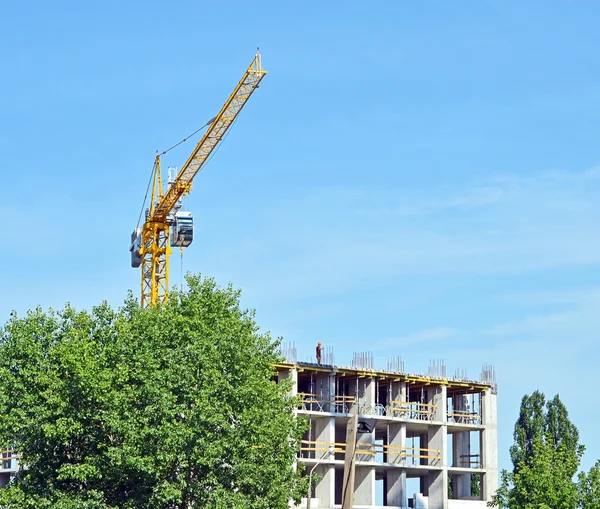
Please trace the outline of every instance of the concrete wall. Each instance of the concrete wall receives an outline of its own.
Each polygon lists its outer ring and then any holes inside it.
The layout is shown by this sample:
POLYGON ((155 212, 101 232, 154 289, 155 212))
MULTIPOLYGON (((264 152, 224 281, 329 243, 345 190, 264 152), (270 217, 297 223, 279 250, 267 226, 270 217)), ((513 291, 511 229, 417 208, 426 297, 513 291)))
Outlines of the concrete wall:
POLYGON ((387 473, 387 502, 388 506, 394 506, 405 507, 407 506, 406 487, 406 472, 398 469, 390 469, 387 473))
POLYGON ((371 506, 375 504, 375 471, 372 467, 356 466, 355 488, 354 505, 359 506, 363 505, 367 506, 371 506))
MULTIPOLYGON (((326 464, 321 464, 316 467, 315 472, 322 478, 315 488, 315 496, 319 501, 320 507, 332 507, 334 504, 335 489, 334 468, 333 468, 326 464)), ((311 506, 312 508, 312 501, 311 506)))
POLYGON ((482 495, 485 500, 489 500, 497 492, 499 481, 498 474, 498 442, 497 419, 497 397, 493 389, 489 389, 482 394, 482 420, 485 427, 481 435, 481 453, 482 467, 487 470, 482 480, 482 495))

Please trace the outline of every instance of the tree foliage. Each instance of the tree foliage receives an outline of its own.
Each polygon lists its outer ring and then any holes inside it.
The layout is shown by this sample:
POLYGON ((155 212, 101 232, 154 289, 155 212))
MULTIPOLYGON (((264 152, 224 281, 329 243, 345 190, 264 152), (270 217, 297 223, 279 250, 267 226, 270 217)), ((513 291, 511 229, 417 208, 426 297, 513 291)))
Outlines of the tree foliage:
MULTIPOLYGON (((481 493, 481 474, 476 473, 470 475, 471 492, 471 496, 476 497, 480 497, 481 493)), ((454 480, 453 476, 449 475, 448 478, 448 499, 454 499, 454 480)))
POLYGON ((543 394, 536 391, 530 396, 526 395, 522 400, 519 417, 515 425, 514 434, 514 443, 510 450, 513 467, 513 472, 502 471, 501 486, 491 505, 510 508, 577 508, 577 486, 572 480, 578 468, 583 449, 578 442, 578 431, 569 419, 567 411, 558 396, 547 403, 543 394))
POLYGON ((582 471, 579 475, 579 497, 581 509, 600 509, 600 459, 590 470, 588 473, 582 471))
POLYGON ((578 486, 574 479, 585 448, 579 443, 579 434, 577 428, 569 419, 567 410, 557 394, 551 401, 546 402, 544 395, 536 390, 531 396, 525 395, 521 404, 520 414, 514 428, 514 443, 510 450, 513 467, 513 472, 502 471, 500 488, 489 505, 505 508, 534 509, 576 509, 579 504, 578 486))
POLYGON ((471 474, 471 495, 474 497, 480 497, 481 495, 481 474, 471 474))
POLYGON ((0 334, 0 445, 16 448, 27 468, 20 470, 10 488, 0 491, 0 505, 5 508, 107 509, 112 508, 242 508, 246 509, 287 508, 290 499, 298 500, 304 487, 293 464, 304 424, 293 416, 294 401, 286 397, 289 385, 273 383, 273 364, 279 360, 277 344, 266 334, 260 334, 252 312, 241 310, 238 290, 218 288, 213 280, 189 276, 187 293, 172 293, 169 305, 143 311, 131 296, 119 311, 104 303, 89 312, 79 312, 68 306, 58 312, 36 309, 20 319, 13 315, 0 334))

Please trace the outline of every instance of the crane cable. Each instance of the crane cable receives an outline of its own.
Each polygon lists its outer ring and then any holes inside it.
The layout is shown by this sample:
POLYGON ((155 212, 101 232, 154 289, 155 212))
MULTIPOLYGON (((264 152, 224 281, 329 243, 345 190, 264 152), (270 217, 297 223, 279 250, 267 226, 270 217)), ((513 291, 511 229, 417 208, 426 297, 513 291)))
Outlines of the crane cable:
POLYGON ((136 230, 138 229, 147 199, 148 194, 153 178, 156 166, 156 163, 155 163, 151 172, 149 180, 145 194, 142 206, 139 214, 138 221, 136 226, 136 230))
MULTIPOLYGON (((159 154, 163 155, 175 148, 186 141, 193 136, 206 127, 212 124, 217 117, 213 117, 213 118, 200 128, 196 130, 196 131, 168 149, 167 149, 159 154)), ((136 229, 140 227, 139 226, 144 209, 148 194, 152 181, 155 169, 155 165, 154 164, 147 187, 143 203, 140 212, 136 229)), ((206 160, 204 164, 208 163, 216 154, 220 148, 221 144, 219 142, 206 160)), ((220 141, 224 141, 230 133, 230 129, 228 128, 223 137, 220 141)), ((239 117, 239 113, 231 123, 229 127, 232 127, 237 121, 239 117)), ((203 165, 199 171, 203 170, 203 165)))
POLYGON ((161 152, 161 155, 164 155, 181 144, 187 141, 187 140, 195 135, 203 129, 213 123, 216 118, 217 117, 214 117, 210 120, 204 125, 188 136, 184 138, 179 142, 171 147, 161 152))
POLYGON ((181 245, 180 248, 180 273, 181 283, 180 281, 181 287, 181 292, 184 292, 185 288, 184 287, 184 280, 183 273, 184 275, 183 264, 183 251, 184 253, 183 245, 181 245))
MULTIPOLYGON (((169 152, 178 146, 185 142, 190 138, 194 136, 203 129, 212 124, 216 117, 213 117, 212 119, 191 134, 184 138, 179 142, 164 151, 160 152, 160 155, 163 155, 169 152)), ((140 221, 143 214, 148 195, 156 168, 156 163, 155 163, 151 172, 144 198, 143 202, 137 222, 136 229, 139 228, 140 221)), ((157 154, 159 153, 157 150, 157 154)))
MULTIPOLYGON (((185 289, 184 285, 185 281, 184 276, 183 261, 183 257, 184 249, 182 244, 180 247, 180 276, 181 291, 182 293, 185 289)), ((219 142, 214 151, 210 155, 206 161, 207 164, 217 152, 221 146, 219 142)), ((229 134, 229 130, 228 129, 221 141, 224 141, 229 134)), ((237 116, 232 122, 231 126, 233 126, 237 120, 237 116)), ((212 120, 207 123, 204 127, 205 127, 214 121, 214 117, 212 120)), ((187 140, 183 139, 179 144, 187 140)), ((163 154, 171 150, 170 148, 165 152, 163 154)), ((194 133, 195 135, 200 129, 194 133)), ((178 145, 175 145, 173 148, 178 145)))

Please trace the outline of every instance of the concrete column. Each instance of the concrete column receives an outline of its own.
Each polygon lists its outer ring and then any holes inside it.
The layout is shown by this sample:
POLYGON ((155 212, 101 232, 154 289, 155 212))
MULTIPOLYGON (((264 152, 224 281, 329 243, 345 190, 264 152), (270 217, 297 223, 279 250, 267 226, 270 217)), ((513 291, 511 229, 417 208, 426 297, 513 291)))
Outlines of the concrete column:
MULTIPOLYGON (((425 448, 439 451, 439 454, 437 458, 430 457, 428 463, 430 466, 441 467, 447 467, 447 460, 446 456, 447 444, 447 438, 446 427, 441 425, 430 425, 428 428, 427 439, 425 448)), ((433 457, 436 453, 434 451, 430 451, 426 454, 433 457)))
POLYGON ((315 468, 313 475, 313 480, 316 472, 320 476, 320 480, 315 488, 315 496, 318 500, 318 508, 326 508, 333 507, 335 499, 335 470, 332 466, 325 464, 321 464, 315 468))
POLYGON ((447 421, 447 389, 445 385, 441 386, 434 386, 430 387, 427 391, 427 403, 432 405, 436 405, 437 408, 434 409, 433 420, 436 421, 446 423, 447 421))
POLYGON ((402 402, 406 401, 406 382, 394 381, 391 384, 391 400, 396 401, 402 401, 402 402))
POLYGON ((388 423, 389 437, 389 441, 388 445, 393 447, 389 448, 387 454, 387 462, 395 464, 405 464, 405 456, 402 455, 406 446, 406 423, 388 423))
MULTIPOLYGON (((428 403, 437 406, 434 410, 433 421, 440 424, 433 424, 428 427, 426 446, 427 449, 439 450, 439 459, 430 458, 428 463, 432 466, 443 467, 441 471, 430 471, 428 477, 428 487, 427 492, 429 509, 447 509, 448 505, 448 479, 447 466, 448 462, 447 453, 447 390, 445 385, 430 387, 427 392, 428 403)), ((433 455, 433 450, 427 453, 433 455)))
MULTIPOLYGON (((315 495, 319 500, 319 507, 332 507, 334 503, 335 490, 334 471, 334 466, 331 462, 333 459, 333 454, 322 460, 315 470, 322 477, 315 487, 315 495)), ((324 417, 322 418, 317 418, 313 420, 316 440, 318 442, 327 442, 323 444, 317 444, 318 448, 326 448, 335 441, 335 419, 332 417, 324 417)), ((319 450, 315 458, 322 458, 324 454, 328 454, 327 450, 319 450)))
POLYGON ((428 404, 435 405, 433 417, 433 422, 443 423, 440 425, 431 425, 428 430, 427 439, 427 444, 426 448, 439 450, 439 461, 430 460, 429 464, 446 467, 448 465, 447 452, 447 430, 446 426, 447 414, 447 393, 446 386, 436 386, 431 388, 427 391, 428 399, 428 404))
POLYGON ((360 393, 361 395, 360 385, 362 381, 363 380, 359 379, 355 381, 349 381, 348 384, 348 392, 347 396, 353 396, 355 399, 355 406, 359 406, 361 398, 360 393))
MULTIPOLYGON (((376 483, 375 468, 370 466, 356 466, 355 494, 354 505, 375 505, 375 491, 376 483)), ((365 414, 361 412, 374 409, 376 400, 376 381, 374 377, 366 377, 359 380, 360 405, 359 410, 359 421, 363 418, 368 419, 372 419, 372 411, 365 414)), ((370 433, 360 433, 357 437, 358 446, 364 443, 365 448, 375 443, 375 429, 370 433)), ((361 454, 357 452, 356 459, 360 462, 375 462, 375 455, 371 454, 361 454)), ((375 450, 370 446, 371 451, 375 450)))
POLYGON ((399 469, 389 469, 387 472, 387 505, 390 506, 407 507, 406 480, 406 471, 399 469))
MULTIPOLYGON (((467 432, 455 433, 452 435, 453 445, 453 465, 458 467, 469 466, 471 450, 470 432, 466 431, 467 432)), ((455 477, 454 488, 454 498, 460 498, 471 496, 471 474, 463 474, 455 477)))
MULTIPOLYGON (((466 415, 472 411, 468 402, 468 396, 464 394, 459 394, 452 397, 453 409, 453 414, 466 415)), ((457 422, 465 422, 459 420, 457 422)))
POLYGON ((290 396, 297 396, 297 384, 298 374, 296 368, 290 368, 292 369, 279 371, 277 376, 278 378, 278 382, 281 382, 285 380, 292 379, 292 386, 289 393, 290 396))
MULTIPOLYGON (((372 445, 375 441, 375 431, 369 433, 358 433, 357 438, 358 449, 356 455, 356 460, 364 462, 371 462, 375 460, 375 455, 366 453, 366 451, 374 451, 372 445), (361 448, 364 451, 361 455, 361 448)), ((359 421, 361 418, 359 415, 359 421)))
POLYGON ((365 377, 365 378, 358 380, 363 382, 363 386, 362 399, 361 404, 366 406, 375 407, 376 397, 375 392, 376 388, 375 377, 365 377))
POLYGON ((448 477, 446 468, 439 471, 430 471, 429 474, 428 509, 448 509, 448 477))
POLYGON ((406 383, 399 381, 391 381, 390 384, 389 399, 388 403, 389 409, 393 408, 397 410, 392 414, 387 414, 398 417, 400 415, 398 411, 401 407, 400 403, 406 401, 406 383))
POLYGON ((359 466, 357 465, 356 467, 354 506, 371 506, 375 505, 375 469, 371 467, 359 466))
POLYGON ((335 373, 331 373, 329 376, 329 398, 330 402, 329 406, 328 411, 332 412, 332 413, 336 411, 335 407, 336 385, 336 377, 335 373))
MULTIPOLYGON (((314 440, 318 442, 325 442, 324 444, 318 443, 317 445, 324 448, 328 447, 328 443, 332 445, 335 441, 335 419, 332 417, 318 417, 312 416, 313 428, 313 432, 314 440)), ((321 451, 317 456, 320 457, 325 451, 321 451)))
MULTIPOLYGON (((364 417, 366 419, 372 418, 372 414, 362 414, 363 409, 374 408, 375 402, 375 379, 371 377, 359 379, 359 384, 360 404, 358 408, 359 412, 359 420, 364 417)), ((375 431, 369 433, 359 433, 357 437, 358 444, 365 444, 366 448, 375 442, 375 431)), ((374 461, 375 456, 371 454, 361 454, 357 451, 356 461, 374 461)))
POLYGON ((482 494, 484 500, 489 501, 498 489, 498 460, 497 415, 497 398, 495 387, 487 390, 482 394, 482 420, 484 427, 481 437, 481 454, 482 466, 486 471, 482 480, 482 494))

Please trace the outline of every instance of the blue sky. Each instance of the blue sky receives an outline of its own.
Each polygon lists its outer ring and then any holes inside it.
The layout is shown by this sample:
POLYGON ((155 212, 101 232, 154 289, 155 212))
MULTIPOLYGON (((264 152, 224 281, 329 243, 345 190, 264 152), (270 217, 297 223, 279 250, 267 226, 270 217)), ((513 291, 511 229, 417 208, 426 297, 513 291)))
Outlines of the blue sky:
MULTIPOLYGON (((334 347, 337 364, 350 364, 352 351, 373 350, 377 366, 385 368, 388 355, 401 355, 409 372, 426 372, 430 358, 444 358, 451 374, 459 367, 476 379, 483 363, 494 363, 498 372, 501 467, 509 467, 508 450, 521 396, 536 389, 562 396, 587 448, 584 468, 600 457, 595 425, 600 415, 593 393, 599 357, 600 303, 599 151, 600 77, 597 61, 599 6, 593 2, 374 2, 227 2, 60 2, 4 2, 0 10, 0 55, 4 71, 0 86, 0 155, 5 244, 4 291, 0 293, 0 318, 38 305, 60 307, 67 301, 82 309, 105 299, 118 306, 130 288, 138 292, 140 273, 129 266, 129 235, 136 223, 155 151, 172 145, 214 116, 260 46, 268 74, 215 157, 197 179, 186 206, 196 217, 196 240, 184 257, 184 268, 243 288, 245 305, 256 309, 260 326, 297 344, 300 359, 308 358, 317 340, 334 347)), ((189 141, 163 159, 163 165, 181 166, 194 145, 189 141)), ((179 283, 180 261, 173 256, 173 283, 179 283)))

